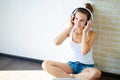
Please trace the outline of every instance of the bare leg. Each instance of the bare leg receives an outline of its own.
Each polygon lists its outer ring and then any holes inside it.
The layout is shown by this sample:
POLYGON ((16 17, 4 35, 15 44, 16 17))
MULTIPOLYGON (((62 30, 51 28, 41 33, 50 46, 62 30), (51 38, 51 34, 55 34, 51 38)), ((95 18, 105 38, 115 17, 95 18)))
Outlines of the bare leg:
POLYGON ((73 74, 73 77, 76 78, 80 78, 82 80, 98 80, 99 79, 101 75, 101 71, 95 68, 88 68, 84 69, 81 73, 77 74, 73 74))
POLYGON ((69 74, 73 72, 72 71, 71 67, 69 67, 69 65, 65 63, 58 62, 54 61, 44 61, 42 64, 42 68, 49 73, 54 76, 58 78, 70 78, 69 74))

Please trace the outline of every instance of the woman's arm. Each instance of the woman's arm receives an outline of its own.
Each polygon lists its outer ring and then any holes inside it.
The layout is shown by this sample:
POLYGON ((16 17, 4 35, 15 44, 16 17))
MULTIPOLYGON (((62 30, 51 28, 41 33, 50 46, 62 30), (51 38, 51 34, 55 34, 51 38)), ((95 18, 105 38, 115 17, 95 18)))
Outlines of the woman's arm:
POLYGON ((58 45, 62 44, 63 41, 69 36, 70 32, 73 27, 71 26, 66 29, 60 34, 55 38, 55 44, 58 45))
POLYGON ((71 14, 69 21, 69 27, 67 28, 60 34, 55 38, 55 44, 58 45, 62 44, 63 41, 69 36, 70 32, 74 25, 73 20, 73 18, 71 14))
POLYGON ((92 46, 96 36, 96 33, 94 31, 90 31, 88 34, 88 39, 86 33, 87 32, 83 32, 82 39, 82 47, 81 51, 83 55, 86 55, 90 50, 92 46))
POLYGON ((95 31, 91 30, 89 32, 89 30, 93 24, 93 21, 90 21, 85 27, 83 30, 82 37, 82 47, 81 51, 83 55, 86 55, 90 50, 92 46, 95 39, 96 35, 95 31), (87 36, 87 34, 88 34, 88 35, 87 36))

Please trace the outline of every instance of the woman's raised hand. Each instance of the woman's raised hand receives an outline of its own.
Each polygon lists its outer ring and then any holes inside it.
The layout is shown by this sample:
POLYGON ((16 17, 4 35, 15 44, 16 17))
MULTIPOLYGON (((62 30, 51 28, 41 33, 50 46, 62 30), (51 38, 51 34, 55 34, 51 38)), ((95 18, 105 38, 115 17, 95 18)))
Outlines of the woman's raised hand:
POLYGON ((94 24, 93 20, 91 20, 87 22, 87 24, 83 30, 83 31, 87 32, 93 25, 94 24))
POLYGON ((71 15, 69 21, 69 25, 70 27, 74 27, 73 15, 71 15))

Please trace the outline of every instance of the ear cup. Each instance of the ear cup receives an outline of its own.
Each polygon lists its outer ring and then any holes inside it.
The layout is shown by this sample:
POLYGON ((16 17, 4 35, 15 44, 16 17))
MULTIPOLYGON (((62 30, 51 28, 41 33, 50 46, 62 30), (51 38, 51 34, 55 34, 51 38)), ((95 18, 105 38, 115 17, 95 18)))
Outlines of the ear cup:
POLYGON ((75 15, 77 11, 78 8, 76 8, 72 13, 72 19, 73 17, 72 21, 74 21, 75 17, 75 15))
POLYGON ((86 20, 88 21, 84 24, 87 25, 88 24, 90 20, 86 20))
POLYGON ((84 24, 87 25, 88 21, 84 24))
POLYGON ((73 22, 75 18, 75 14, 73 14, 72 20, 73 22))

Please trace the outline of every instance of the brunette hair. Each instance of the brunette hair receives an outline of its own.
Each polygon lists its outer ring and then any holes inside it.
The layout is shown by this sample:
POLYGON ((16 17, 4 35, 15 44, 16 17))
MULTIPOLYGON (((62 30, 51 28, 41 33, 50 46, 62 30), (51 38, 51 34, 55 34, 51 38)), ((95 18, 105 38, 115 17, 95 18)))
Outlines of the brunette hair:
POLYGON ((85 3, 85 8, 80 7, 75 9, 72 13, 73 15, 73 21, 75 18, 76 12, 80 12, 86 15, 87 16, 87 20, 90 20, 92 16, 91 15, 93 11, 93 9, 90 3, 85 3))

